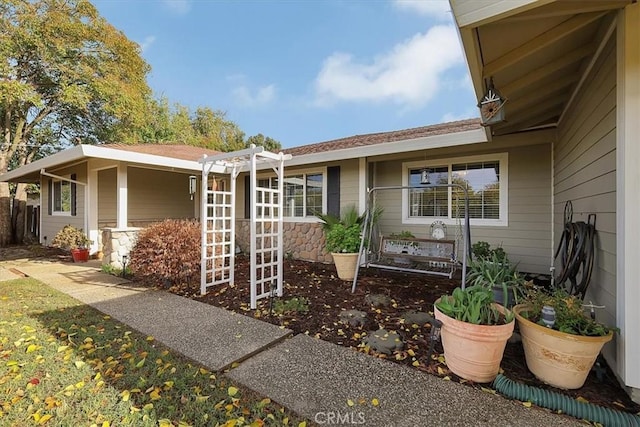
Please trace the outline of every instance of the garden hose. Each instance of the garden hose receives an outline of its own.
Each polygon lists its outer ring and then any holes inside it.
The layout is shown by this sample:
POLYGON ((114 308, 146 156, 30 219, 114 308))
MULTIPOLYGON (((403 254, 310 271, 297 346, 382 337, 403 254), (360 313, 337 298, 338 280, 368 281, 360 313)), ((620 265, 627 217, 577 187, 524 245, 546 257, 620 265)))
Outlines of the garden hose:
POLYGON ((522 401, 527 401, 539 406, 592 422, 598 423, 604 426, 633 426, 640 427, 640 416, 633 414, 604 407, 586 402, 582 402, 565 395, 515 382, 502 374, 499 374, 494 381, 493 385, 496 390, 505 396, 522 401))
POLYGON ((568 201, 565 206, 565 226, 556 252, 554 258, 557 259, 560 255, 561 267, 559 274, 555 279, 556 286, 563 286, 567 279, 570 283, 568 292, 581 298, 584 299, 591 277, 595 253, 595 236, 596 232, 595 223, 595 215, 591 213, 588 217, 588 222, 572 222, 573 210, 571 201, 568 201), (580 280, 577 278, 581 274, 580 280))

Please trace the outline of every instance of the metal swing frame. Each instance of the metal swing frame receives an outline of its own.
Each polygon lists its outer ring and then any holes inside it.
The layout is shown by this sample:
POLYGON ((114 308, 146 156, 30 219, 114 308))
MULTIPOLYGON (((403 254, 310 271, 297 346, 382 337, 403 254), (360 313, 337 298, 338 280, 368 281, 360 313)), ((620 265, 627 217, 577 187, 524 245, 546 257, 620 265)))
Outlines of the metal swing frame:
POLYGON ((465 289, 466 277, 467 258, 471 259, 471 238, 469 218, 469 205, 468 190, 459 184, 428 184, 426 185, 404 186, 394 186, 374 187, 368 190, 367 201, 367 207, 356 268, 352 286, 352 293, 355 292, 360 268, 363 267, 372 267, 384 269, 415 273, 434 274, 444 274, 437 272, 412 268, 406 268, 382 264, 369 261, 369 248, 367 242, 371 242, 374 224, 372 216, 375 215, 375 196, 379 191, 398 190, 404 191, 434 188, 456 188, 461 190, 464 194, 464 204, 465 208, 464 217, 463 247, 461 287, 465 289))

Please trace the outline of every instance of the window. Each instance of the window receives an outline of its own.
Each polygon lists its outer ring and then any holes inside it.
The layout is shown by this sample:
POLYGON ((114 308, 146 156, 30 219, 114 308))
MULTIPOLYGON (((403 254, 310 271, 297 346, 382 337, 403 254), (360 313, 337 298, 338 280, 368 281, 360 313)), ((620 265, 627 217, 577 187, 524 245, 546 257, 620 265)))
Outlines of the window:
MULTIPOLYGON (((403 185, 420 187, 423 171, 427 169, 429 184, 457 184, 467 188, 469 200, 469 216, 473 225, 507 225, 507 153, 500 154, 452 159, 434 162, 412 162, 403 164, 404 175, 403 185)), ((464 218, 464 192, 456 187, 410 189, 403 191, 403 223, 426 224, 436 219, 452 222, 458 218, 464 218)))
MULTIPOLYGON (((302 218, 309 217, 315 217, 316 213, 325 212, 325 180, 324 173, 316 172, 318 173, 303 173, 284 177, 283 188, 284 195, 283 206, 284 210, 283 213, 284 217, 302 218)), ((257 186, 265 188, 277 188, 277 178, 264 178, 258 180, 257 186)))
POLYGON ((52 213, 60 215, 71 215, 72 195, 72 187, 69 181, 54 180, 52 183, 52 213))

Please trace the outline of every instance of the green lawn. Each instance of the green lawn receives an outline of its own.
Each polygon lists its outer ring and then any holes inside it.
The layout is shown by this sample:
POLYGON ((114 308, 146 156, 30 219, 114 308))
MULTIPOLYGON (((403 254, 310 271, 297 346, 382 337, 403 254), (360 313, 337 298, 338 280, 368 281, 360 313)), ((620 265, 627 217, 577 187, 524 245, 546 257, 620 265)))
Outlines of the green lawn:
POLYGON ((0 425, 5 426, 148 426, 264 426, 305 426, 306 422, 278 405, 168 350, 150 336, 144 336, 98 311, 31 278, 0 282, 0 425))

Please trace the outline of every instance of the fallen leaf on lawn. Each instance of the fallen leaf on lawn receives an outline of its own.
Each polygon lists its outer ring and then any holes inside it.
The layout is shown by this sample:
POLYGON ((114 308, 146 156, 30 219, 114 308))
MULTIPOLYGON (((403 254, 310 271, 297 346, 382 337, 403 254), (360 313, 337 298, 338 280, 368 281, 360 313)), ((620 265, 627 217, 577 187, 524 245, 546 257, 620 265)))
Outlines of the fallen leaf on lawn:
POLYGON ((34 344, 31 344, 27 347, 26 352, 26 353, 30 353, 35 351, 40 347, 34 344))
POLYGON ((161 397, 158 389, 154 389, 149 395, 150 399, 153 401, 161 399, 161 397))
POLYGON ((122 400, 126 402, 127 401, 129 400, 130 396, 130 391, 128 390, 123 390, 121 393, 122 400))
POLYGON ((420 362, 416 360, 417 361, 415 361, 411 364, 415 367, 419 367, 420 366, 420 362))
POLYGON ((239 391, 238 388, 231 386, 228 389, 228 395, 231 396, 235 396, 238 392, 239 391))
POLYGON ((149 342, 154 340, 155 338, 152 336, 147 336, 146 339, 146 341, 150 341, 149 342))
POLYGON ((86 365, 87 364, 83 361, 77 360, 79 361, 75 361, 74 363, 76 367, 77 368, 79 369, 86 365))

